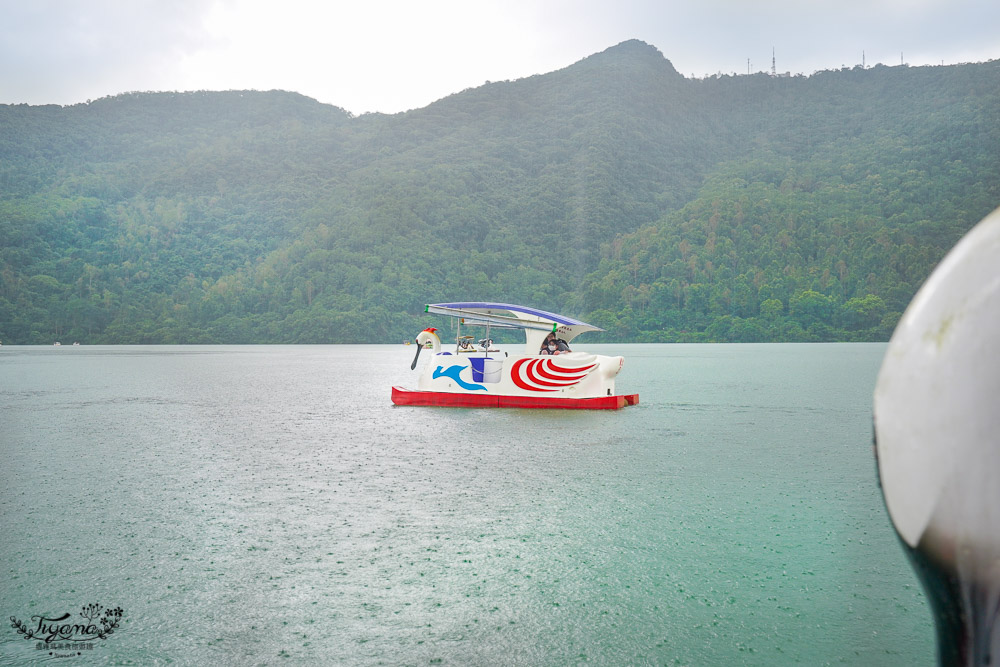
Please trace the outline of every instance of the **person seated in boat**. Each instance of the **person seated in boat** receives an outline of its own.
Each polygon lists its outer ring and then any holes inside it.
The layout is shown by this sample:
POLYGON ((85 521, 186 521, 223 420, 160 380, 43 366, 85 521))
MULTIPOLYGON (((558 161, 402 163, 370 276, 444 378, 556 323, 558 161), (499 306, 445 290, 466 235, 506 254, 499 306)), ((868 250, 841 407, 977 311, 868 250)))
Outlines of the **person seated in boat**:
POLYGON ((567 342, 556 337, 555 333, 549 333, 543 343, 539 353, 541 355, 556 355, 571 352, 567 342))

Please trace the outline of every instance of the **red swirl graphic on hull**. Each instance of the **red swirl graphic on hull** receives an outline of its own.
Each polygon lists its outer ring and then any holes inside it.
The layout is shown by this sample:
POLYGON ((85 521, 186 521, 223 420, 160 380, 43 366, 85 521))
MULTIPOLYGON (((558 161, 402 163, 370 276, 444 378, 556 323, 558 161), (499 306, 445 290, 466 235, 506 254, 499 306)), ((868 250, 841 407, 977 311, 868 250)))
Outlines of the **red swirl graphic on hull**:
POLYGON ((516 361, 511 367, 511 378, 516 386, 527 391, 550 392, 577 384, 597 366, 596 364, 580 367, 565 367, 557 365, 553 359, 535 359, 527 358, 516 361))

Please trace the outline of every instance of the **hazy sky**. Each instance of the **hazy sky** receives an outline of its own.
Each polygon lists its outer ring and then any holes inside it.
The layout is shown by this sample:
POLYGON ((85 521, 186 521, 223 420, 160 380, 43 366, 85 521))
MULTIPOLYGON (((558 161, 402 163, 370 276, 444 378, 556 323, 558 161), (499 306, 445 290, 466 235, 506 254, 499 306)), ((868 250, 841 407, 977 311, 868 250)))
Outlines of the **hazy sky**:
POLYGON ((753 71, 770 71, 773 47, 779 72, 805 73, 861 64, 899 65, 901 59, 912 65, 986 61, 1000 58, 1000 0, 250 0, 0 0, 0 103, 71 104, 129 91, 280 89, 294 91, 358 114, 370 111, 395 112, 422 107, 445 96, 485 82, 519 78, 556 70, 628 39, 637 38, 655 46, 686 77, 747 71, 748 58, 753 71))

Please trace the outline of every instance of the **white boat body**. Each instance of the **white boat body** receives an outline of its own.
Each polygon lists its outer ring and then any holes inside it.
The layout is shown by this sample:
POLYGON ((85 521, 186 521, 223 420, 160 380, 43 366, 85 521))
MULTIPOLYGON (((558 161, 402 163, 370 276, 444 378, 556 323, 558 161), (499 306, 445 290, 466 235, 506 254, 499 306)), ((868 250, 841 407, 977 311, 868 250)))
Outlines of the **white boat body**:
POLYGON ((554 332, 557 337, 568 342, 581 333, 600 329, 571 318, 516 305, 476 302, 428 305, 428 311, 459 317, 462 323, 508 328, 522 328, 526 333, 526 347, 520 352, 504 351, 485 338, 480 351, 456 346, 446 350, 434 328, 425 329, 417 336, 418 350, 428 343, 432 346, 428 361, 417 382, 416 392, 394 387, 392 400, 398 404, 517 407, 617 408, 638 403, 638 395, 620 396, 616 394, 615 380, 624 363, 624 357, 591 354, 582 352, 563 352, 551 355, 538 353, 548 333, 554 332))

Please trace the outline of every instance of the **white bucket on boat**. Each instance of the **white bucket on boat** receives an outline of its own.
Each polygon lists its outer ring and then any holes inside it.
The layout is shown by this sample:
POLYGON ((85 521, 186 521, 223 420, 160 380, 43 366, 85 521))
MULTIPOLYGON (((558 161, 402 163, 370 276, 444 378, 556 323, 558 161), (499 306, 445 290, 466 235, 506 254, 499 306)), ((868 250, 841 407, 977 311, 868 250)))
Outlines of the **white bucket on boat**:
POLYGON ((503 364, 503 360, 489 358, 485 360, 483 370, 483 383, 498 383, 501 379, 503 364))

